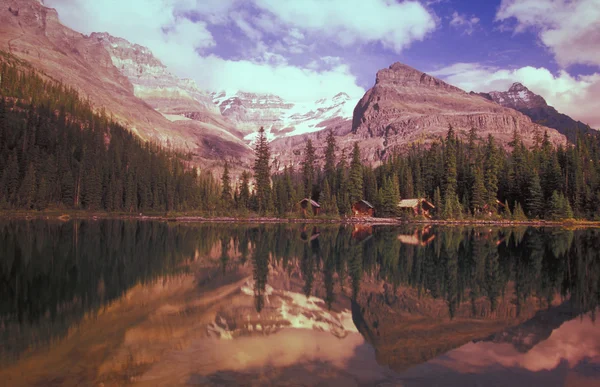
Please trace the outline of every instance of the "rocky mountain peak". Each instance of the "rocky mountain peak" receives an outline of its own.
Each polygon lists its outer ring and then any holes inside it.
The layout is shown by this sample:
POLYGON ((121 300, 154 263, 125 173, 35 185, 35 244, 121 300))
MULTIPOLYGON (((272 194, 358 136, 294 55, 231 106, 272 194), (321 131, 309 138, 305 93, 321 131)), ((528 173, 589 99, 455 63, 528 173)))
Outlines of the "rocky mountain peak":
POLYGON ((494 91, 487 93, 479 93, 477 94, 505 107, 517 110, 530 118, 535 122, 557 130, 568 138, 573 142, 577 137, 578 131, 591 133, 594 131, 589 126, 566 115, 558 112, 554 107, 548 105, 544 98, 528 89, 525 85, 515 81, 507 91, 494 91))
POLYGON ((521 83, 515 81, 506 92, 493 91, 488 94, 493 100, 501 105, 518 110, 526 108, 530 109, 535 107, 548 106, 544 98, 534 93, 521 83))
MULTIPOLYGON (((508 143, 514 130, 520 132, 526 141, 533 141, 535 131, 543 130, 524 115, 512 109, 505 108, 488 99, 469 94, 464 91, 441 80, 401 63, 396 63, 378 72, 375 86, 367 91, 354 110, 352 126, 352 132, 380 149, 373 150, 381 154, 385 149, 408 145, 414 142, 429 142, 446 133, 450 124, 459 132, 466 132, 472 128, 476 129, 480 138, 492 133, 501 143, 508 143)), ((552 141, 563 142, 564 138, 555 131, 550 131, 552 141)), ((520 91, 510 92, 511 96, 526 95, 528 91, 520 91)))
POLYGON ((383 69, 377 72, 376 79, 376 86, 407 87, 432 88, 440 89, 455 92, 463 92, 462 90, 446 83, 441 80, 427 74, 402 63, 396 62, 386 69, 383 69))
POLYGON ((529 89, 519 82, 516 82, 512 84, 508 91, 510 92, 529 91, 529 89))

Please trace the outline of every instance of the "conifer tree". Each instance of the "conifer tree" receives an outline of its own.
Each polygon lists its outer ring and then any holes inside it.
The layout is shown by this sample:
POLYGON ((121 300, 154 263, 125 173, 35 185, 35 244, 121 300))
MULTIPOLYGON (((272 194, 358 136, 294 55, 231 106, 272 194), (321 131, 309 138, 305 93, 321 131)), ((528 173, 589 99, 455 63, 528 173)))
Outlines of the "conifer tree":
POLYGON ((256 191, 257 209, 259 213, 264 214, 271 208, 271 185, 270 181, 271 177, 270 166, 270 149, 263 126, 259 131, 258 137, 255 149, 255 153, 256 157, 254 165, 254 174, 256 191))
POLYGON ((231 181, 229 173, 229 167, 227 162, 225 162, 223 171, 221 179, 221 184, 222 188, 221 193, 221 199, 224 206, 228 207, 231 203, 232 198, 232 194, 231 181))
POLYGON ((250 181, 250 173, 246 171, 242 171, 239 199, 241 207, 241 208, 245 209, 248 208, 249 201, 250 197, 250 187, 249 189, 250 181))
POLYGON ((533 176, 530 183, 526 202, 528 211, 529 217, 534 218, 538 218, 542 216, 544 207, 543 200, 543 194, 540 182, 539 174, 533 172, 533 176))
POLYGON ((325 178, 324 184, 323 191, 321 195, 320 205, 323 212, 324 213, 329 215, 337 212, 337 207, 333 207, 333 199, 331 191, 328 180, 325 178))
POLYGON ((304 159, 302 163, 302 168, 304 187, 304 193, 307 198, 312 198, 313 185, 315 178, 315 165, 316 159, 315 150, 312 144, 311 139, 307 139, 306 146, 304 152, 304 159))
POLYGON ((513 219, 517 221, 523 221, 527 220, 527 218, 520 203, 518 202, 516 202, 513 213, 513 219))
POLYGON ((36 189, 36 172, 33 163, 30 163, 27 169, 25 176, 21 185, 19 189, 19 194, 18 194, 20 206, 26 209, 30 209, 32 204, 35 197, 36 189))
POLYGON ((485 200, 487 205, 494 206, 498 196, 499 165, 500 161, 499 159, 498 150, 495 145, 493 136, 489 134, 485 150, 484 169, 484 174, 486 193, 485 200))
POLYGON ((349 181, 349 200, 351 204, 363 198, 363 169, 361 161, 360 149, 358 143, 359 142, 355 142, 353 148, 352 155, 352 159, 350 164, 349 181))
POLYGON ((470 204, 473 211, 473 214, 477 214, 481 212, 486 204, 486 196, 487 191, 484 182, 484 178, 483 173, 480 167, 475 167, 474 180, 471 191, 471 200, 470 204))
POLYGON ((336 140, 332 130, 329 130, 327 134, 326 140, 325 159, 324 167, 325 177, 328 181, 333 193, 336 193, 335 185, 336 167, 336 140))

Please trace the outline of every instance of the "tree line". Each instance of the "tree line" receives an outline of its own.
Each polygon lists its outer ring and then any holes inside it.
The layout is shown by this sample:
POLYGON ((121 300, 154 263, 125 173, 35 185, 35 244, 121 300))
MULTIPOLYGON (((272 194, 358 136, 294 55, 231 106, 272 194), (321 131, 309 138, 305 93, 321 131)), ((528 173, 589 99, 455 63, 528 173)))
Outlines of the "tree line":
POLYGON ((190 154, 142 140, 101 111, 97 111, 73 89, 37 73, 20 61, 3 52, 0 56, 0 208, 17 209, 75 208, 135 213, 146 211, 197 211, 210 214, 255 213, 277 216, 299 216, 299 200, 310 198, 320 203, 322 215, 333 217, 352 215, 352 203, 362 199, 374 204, 376 217, 399 217, 398 201, 407 198, 426 198, 435 205, 434 216, 442 219, 472 217, 503 217, 517 220, 578 218, 597 219, 600 212, 600 166, 599 135, 580 133, 572 144, 553 146, 546 133, 538 135, 534 144, 528 148, 516 132, 508 147, 500 146, 491 135, 484 139, 473 128, 463 139, 451 126, 446 136, 427 145, 413 144, 403 152, 392 153, 383 164, 376 167, 363 164, 360 146, 356 142, 348 154, 339 148, 332 132, 327 133, 325 150, 319 155, 310 138, 306 142, 300 162, 273 172, 270 146, 261 127, 255 147, 256 156, 252 171, 244 171, 239 179, 233 179, 226 163, 220 181, 207 171, 193 167, 190 154))
POLYGON ((16 209, 77 208, 96 210, 131 212, 152 211, 210 210, 217 207, 221 185, 211 174, 191 166, 190 155, 142 140, 101 111, 95 112, 89 102, 81 98, 75 90, 43 76, 6 57, 0 67, 0 208, 16 209))
POLYGON ((516 130, 507 148, 498 144, 493 135, 481 139, 472 128, 464 139, 450 126, 447 135, 434 141, 429 145, 413 144, 407 150, 390 155, 382 165, 375 167, 363 164, 359 144, 355 143, 349 156, 343 150, 339 152, 333 132, 328 133, 323 154, 319 158, 310 138, 306 141, 301 162, 296 166, 285 166, 283 170, 271 173, 269 145, 261 127, 256 146, 256 162, 254 166, 255 190, 251 192, 248 187, 249 174, 244 174, 240 187, 223 189, 224 197, 237 207, 284 216, 298 211, 298 202, 304 198, 310 198, 320 203, 322 214, 333 216, 350 216, 352 204, 362 199, 375 205, 376 216, 391 217, 402 215, 398 208, 399 200, 409 198, 426 198, 435 205, 434 215, 444 220, 471 217, 502 217, 515 220, 580 218, 597 219, 600 213, 600 136, 587 133, 578 135, 574 144, 553 146, 547 133, 538 134, 532 146, 526 146, 516 130))

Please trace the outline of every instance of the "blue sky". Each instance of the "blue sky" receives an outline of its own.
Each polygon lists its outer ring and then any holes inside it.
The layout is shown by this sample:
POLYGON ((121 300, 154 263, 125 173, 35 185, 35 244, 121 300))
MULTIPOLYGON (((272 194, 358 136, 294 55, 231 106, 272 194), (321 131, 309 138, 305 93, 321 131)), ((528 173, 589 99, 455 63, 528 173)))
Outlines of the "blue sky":
POLYGON ((517 80, 544 97, 560 111, 600 128, 600 0, 424 0, 418 1, 382 0, 139 0, 108 0, 91 2, 87 0, 43 0, 46 5, 56 8, 63 23, 83 33, 107 32, 147 47, 177 75, 195 79, 200 87, 209 90, 241 90, 253 92, 271 92, 293 101, 304 101, 333 96, 342 90, 357 99, 373 84, 377 70, 399 61, 442 78, 468 91, 505 90, 517 80))

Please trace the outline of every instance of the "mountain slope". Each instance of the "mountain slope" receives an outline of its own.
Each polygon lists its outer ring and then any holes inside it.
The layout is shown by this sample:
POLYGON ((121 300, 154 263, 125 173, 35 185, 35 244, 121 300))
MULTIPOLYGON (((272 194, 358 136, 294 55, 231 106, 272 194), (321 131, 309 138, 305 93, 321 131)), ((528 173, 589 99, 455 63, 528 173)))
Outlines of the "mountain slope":
POLYGON ((534 123, 526 116, 512 109, 506 108, 478 96, 471 95, 460 89, 401 63, 395 63, 387 69, 380 70, 377 75, 375 84, 360 101, 354 111, 352 132, 364 139, 376 137, 384 138, 384 146, 389 147, 395 145, 404 145, 417 141, 429 141, 438 136, 445 134, 450 124, 460 133, 475 128, 481 138, 493 134, 500 142, 505 144, 509 142, 515 129, 526 143, 532 143, 536 132, 548 130, 551 140, 556 143, 563 142, 565 138, 555 130, 546 128, 534 123))
POLYGON ((559 132, 567 137, 570 141, 575 141, 576 137, 578 131, 584 133, 592 133, 596 132, 592 128, 580 121, 577 121, 566 115, 558 112, 554 107, 548 105, 544 98, 532 92, 526 87, 520 83, 515 83, 505 92, 494 91, 487 93, 477 93, 480 95, 505 107, 514 109, 530 117, 533 122, 555 129, 559 132))
POLYGON ((319 131, 346 122, 350 122, 356 101, 352 100, 346 93, 341 92, 330 98, 325 98, 312 102, 297 103, 285 100, 278 96, 271 94, 258 94, 239 91, 235 93, 220 92, 213 94, 213 101, 219 108, 223 116, 227 118, 243 133, 248 141, 252 141, 256 134, 256 129, 262 126, 266 131, 268 140, 290 137, 319 131))
POLYGON ((87 37, 62 25, 55 10, 44 6, 35 0, 0 0, 0 50, 6 51, 30 63, 45 74, 74 88, 82 95, 88 97, 96 108, 105 108, 114 118, 144 139, 168 144, 194 152, 198 162, 205 165, 221 160, 225 156, 237 159, 242 163, 247 162, 252 150, 240 139, 221 130, 215 131, 215 125, 171 122, 149 104, 136 97, 134 84, 114 66, 112 57, 97 37, 87 37))

